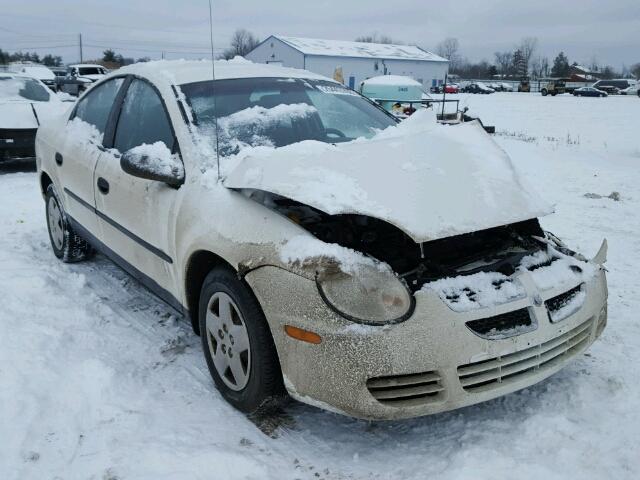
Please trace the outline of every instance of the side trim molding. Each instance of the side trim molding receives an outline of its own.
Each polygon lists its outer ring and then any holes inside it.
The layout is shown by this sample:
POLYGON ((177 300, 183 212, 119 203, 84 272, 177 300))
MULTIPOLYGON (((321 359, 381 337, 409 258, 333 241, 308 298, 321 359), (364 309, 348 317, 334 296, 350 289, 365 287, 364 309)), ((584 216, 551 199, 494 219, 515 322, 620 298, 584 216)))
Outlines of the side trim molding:
MULTIPOLYGON (((167 290, 162 287, 154 280, 136 268, 124 259, 98 239, 71 216, 67 214, 65 215, 71 224, 72 228, 98 251, 108 257, 117 265, 138 281, 161 300, 175 310, 181 315, 186 316, 187 309, 167 290)), ((80 203, 86 203, 81 200, 80 203)))
POLYGON ((173 261, 172 258, 164 252, 156 247, 150 244, 109 217, 75 194, 65 187, 63 191, 76 201, 96 214, 100 218, 144 248, 168 263, 172 265, 173 261))

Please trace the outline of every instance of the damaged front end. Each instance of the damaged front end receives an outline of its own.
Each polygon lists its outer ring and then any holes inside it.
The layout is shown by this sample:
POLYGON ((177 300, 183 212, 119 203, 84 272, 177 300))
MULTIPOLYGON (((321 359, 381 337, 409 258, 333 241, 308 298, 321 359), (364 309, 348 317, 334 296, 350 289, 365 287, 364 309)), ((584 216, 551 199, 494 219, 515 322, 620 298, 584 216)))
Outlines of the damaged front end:
MULTIPOLYGON (((567 292, 558 298, 551 299, 548 305, 551 321, 558 321, 575 311, 584 295, 580 287, 596 273, 598 266, 569 249, 554 235, 543 231, 537 219, 529 220, 421 243, 416 242, 400 229, 382 220, 359 214, 331 215, 286 197, 257 190, 243 190, 244 194, 286 217, 312 234, 321 246, 318 254, 301 239, 307 247, 297 248, 297 253, 284 255, 283 260, 314 275, 319 293, 328 306, 346 319, 360 323, 376 325, 401 322, 411 316, 415 303, 415 293, 431 290, 454 312, 466 312, 492 308, 523 298, 534 289, 542 291, 566 286, 567 292), (338 246, 344 250, 323 250, 323 246, 338 246), (342 254, 349 251, 348 259, 342 254)), ((486 338, 503 338, 531 331, 535 326, 528 314, 493 317, 490 322, 481 321, 469 327, 477 334, 486 338)), ((607 252, 601 251, 595 259, 603 262, 607 252)))

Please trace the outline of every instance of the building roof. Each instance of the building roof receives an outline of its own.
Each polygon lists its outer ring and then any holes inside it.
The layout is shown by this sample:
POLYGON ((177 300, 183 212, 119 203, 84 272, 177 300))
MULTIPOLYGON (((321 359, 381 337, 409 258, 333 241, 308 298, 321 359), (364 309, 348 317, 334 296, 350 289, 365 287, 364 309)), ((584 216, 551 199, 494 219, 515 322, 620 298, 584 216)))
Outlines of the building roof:
POLYGON ((448 62, 446 59, 413 45, 404 45, 369 43, 361 42, 305 38, 274 35, 273 37, 278 39, 306 55, 313 55, 370 58, 425 61, 448 62))

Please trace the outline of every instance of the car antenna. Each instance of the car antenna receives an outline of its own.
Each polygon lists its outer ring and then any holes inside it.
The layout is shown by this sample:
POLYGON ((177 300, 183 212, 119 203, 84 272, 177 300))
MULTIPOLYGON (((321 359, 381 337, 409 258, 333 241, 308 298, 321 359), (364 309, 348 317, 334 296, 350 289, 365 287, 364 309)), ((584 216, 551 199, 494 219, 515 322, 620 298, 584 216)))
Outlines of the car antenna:
POLYGON ((214 108, 213 111, 214 122, 215 140, 216 159, 217 169, 217 177, 220 181, 220 167, 219 148, 218 143, 219 139, 218 130, 218 125, 216 109, 215 92, 215 55, 214 51, 213 28, 212 0, 209 0, 209 12, 210 34, 211 59, 212 63, 212 84, 214 108))

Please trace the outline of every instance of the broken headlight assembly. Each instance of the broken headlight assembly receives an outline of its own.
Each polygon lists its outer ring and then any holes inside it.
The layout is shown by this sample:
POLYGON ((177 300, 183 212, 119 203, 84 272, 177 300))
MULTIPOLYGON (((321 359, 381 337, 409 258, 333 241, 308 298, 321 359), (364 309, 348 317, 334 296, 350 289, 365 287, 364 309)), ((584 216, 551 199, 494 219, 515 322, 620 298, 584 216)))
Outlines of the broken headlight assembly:
POLYGON ((316 281, 320 295, 330 308, 343 317, 354 322, 371 325, 379 325, 397 323, 406 320, 413 312, 416 301, 403 281, 398 278, 390 269, 381 269, 374 266, 367 266, 358 269, 357 273, 346 273, 342 272, 325 275, 317 275, 316 281))

